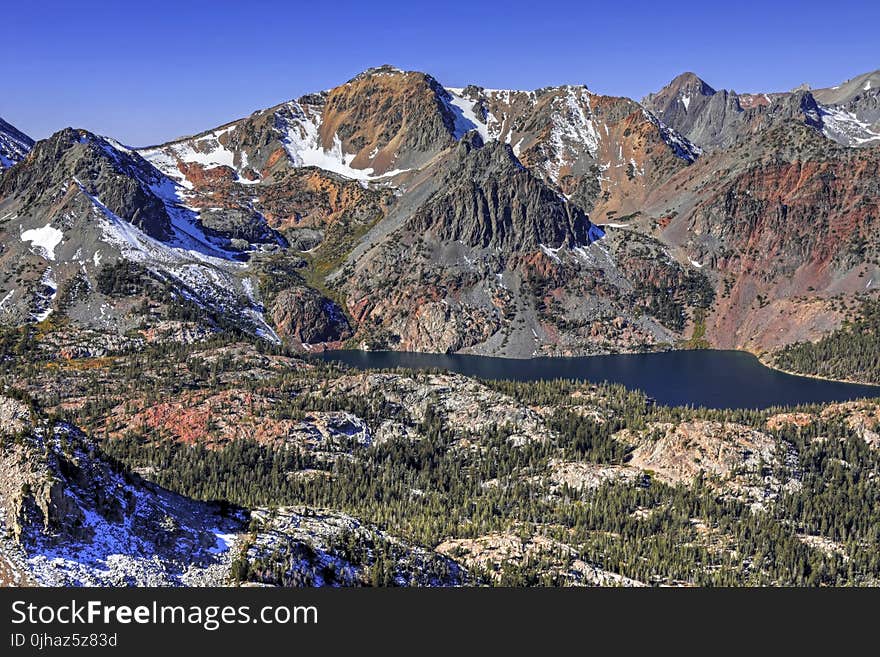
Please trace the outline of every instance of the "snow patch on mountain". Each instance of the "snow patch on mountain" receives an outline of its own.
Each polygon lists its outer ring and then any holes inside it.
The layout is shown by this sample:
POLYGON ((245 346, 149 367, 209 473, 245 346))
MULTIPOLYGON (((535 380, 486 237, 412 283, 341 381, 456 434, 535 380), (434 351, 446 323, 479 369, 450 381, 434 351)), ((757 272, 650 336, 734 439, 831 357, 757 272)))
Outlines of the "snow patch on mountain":
MULTIPOLYGON (((498 104, 502 108, 513 108, 514 104, 518 104, 526 108, 533 108, 537 102, 537 93, 532 91, 488 89, 483 89, 482 94, 493 102, 498 104)), ((490 138, 500 140, 503 135, 505 143, 512 143, 515 131, 513 125, 517 114, 511 115, 503 109, 499 109, 500 116, 496 116, 490 111, 486 110, 486 122, 490 138)), ((518 143, 522 143, 522 136, 518 143)))
POLYGON ((681 159, 691 162, 695 161, 702 153, 702 149, 688 140, 682 135, 662 122, 658 117, 651 112, 643 108, 642 110, 643 114, 658 130, 662 139, 672 148, 675 155, 681 159))
POLYGON ((53 313, 52 303, 56 297, 58 286, 54 276, 54 273, 51 267, 45 271, 40 280, 41 288, 36 291, 35 298, 37 308, 32 315, 33 321, 38 322, 44 321, 53 313))
POLYGON ((8 292, 0 301, 0 311, 4 311, 4 308, 7 302, 13 298, 16 291, 17 290, 13 289, 8 292))
POLYGON ((558 254, 561 250, 561 247, 555 248, 548 246, 542 243, 539 246, 543 253, 549 257, 553 260, 557 262, 562 262, 558 254))
POLYGON ((825 136, 833 140, 848 146, 859 146, 871 143, 880 143, 880 133, 866 122, 861 120, 853 113, 838 107, 830 106, 820 106, 820 112, 822 131, 825 136))
POLYGON ((254 334, 280 344, 279 338, 267 323, 262 313, 262 306, 258 306, 242 283, 240 274, 245 271, 246 263, 233 258, 235 254, 221 250, 211 245, 203 234, 197 234, 195 226, 178 216, 172 220, 176 238, 170 243, 164 243, 148 235, 135 226, 116 215, 96 197, 88 193, 79 181, 75 180, 80 189, 91 201, 104 241, 118 249, 125 258, 141 264, 162 279, 171 283, 180 296, 202 307, 216 310, 228 316, 242 316, 251 320, 254 334))
POLYGON ((583 87, 566 86, 564 90, 564 94, 553 100, 551 120, 552 126, 549 141, 555 156, 544 165, 546 172, 554 182, 558 182, 561 170, 566 165, 577 159, 584 148, 594 159, 598 152, 600 137, 590 114, 591 110, 589 92, 583 87))
POLYGON ((447 88, 448 96, 442 100, 454 118, 454 135, 456 139, 460 139, 468 132, 472 130, 478 131, 484 143, 490 140, 489 130, 485 116, 480 117, 474 109, 478 107, 477 103, 447 88))
POLYGON ((282 140, 292 164, 297 167, 314 166, 356 180, 368 181, 391 177, 407 171, 403 168, 382 173, 377 173, 370 167, 359 169, 350 166, 357 154, 343 152, 342 144, 338 135, 334 134, 332 146, 326 150, 322 145, 319 131, 322 120, 321 112, 308 110, 296 101, 290 101, 286 106, 288 116, 278 113, 277 117, 279 129, 282 133, 282 140))
POLYGON ((20 237, 23 242, 31 242, 32 247, 40 250, 42 255, 48 260, 55 261, 55 249, 60 244, 64 237, 64 233, 58 229, 53 227, 48 223, 40 228, 27 230, 21 233, 20 237))
MULTIPOLYGON (((240 252, 228 249, 229 240, 206 234, 198 224, 199 212, 187 205, 185 195, 190 185, 181 178, 181 174, 168 158, 168 154, 152 150, 136 151, 104 137, 83 137, 83 139, 92 139, 116 164, 119 169, 136 180, 145 189, 152 193, 163 203, 174 235, 166 244, 187 251, 194 255, 201 255, 224 260, 239 260, 242 256, 240 252), (147 156, 152 157, 153 161, 148 160, 147 156)), ((100 201, 89 193, 78 179, 72 179, 86 195, 106 213, 112 214, 100 201)), ((124 231, 136 230, 132 224, 116 217, 125 226, 124 231)), ((210 133, 218 137, 235 128, 231 126, 223 130, 210 133)))
MULTIPOLYGON (((338 135, 334 135, 329 149, 323 146, 320 134, 322 119, 321 108, 297 101, 291 101, 280 106, 275 112, 275 128, 291 164, 296 167, 313 166, 355 180, 365 182, 389 178, 409 170, 399 169, 378 173, 372 167, 356 168, 351 165, 357 154, 344 152, 342 143, 338 135)), ((192 191, 193 186, 178 168, 179 163, 196 164, 209 169, 226 166, 236 172, 238 184, 259 184, 260 178, 252 180, 242 174, 249 167, 247 152, 235 151, 223 144, 224 137, 238 128, 239 124, 235 123, 201 135, 169 144, 141 149, 136 151, 146 160, 187 191, 192 191)), ((370 155, 371 159, 379 153, 377 147, 370 155)))
POLYGON ((237 155, 220 141, 222 137, 236 129, 237 125, 231 125, 197 137, 193 139, 170 144, 163 146, 138 150, 139 154, 163 173, 187 189, 192 189, 192 185, 178 168, 178 161, 190 164, 198 164, 206 168, 228 167, 235 171, 238 177, 238 182, 245 184, 252 184, 259 181, 246 179, 240 174, 247 166, 247 159, 243 153, 238 166, 235 161, 237 155))

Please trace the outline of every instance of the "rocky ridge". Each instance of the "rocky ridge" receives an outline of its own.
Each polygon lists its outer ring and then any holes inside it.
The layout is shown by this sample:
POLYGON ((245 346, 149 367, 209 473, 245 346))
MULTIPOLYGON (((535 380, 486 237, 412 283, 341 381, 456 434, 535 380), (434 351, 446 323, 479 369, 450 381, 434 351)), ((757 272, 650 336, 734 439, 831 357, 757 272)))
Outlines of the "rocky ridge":
POLYGON ((7 324, 42 322, 52 331, 67 323, 89 331, 196 339, 220 331, 242 331, 309 350, 344 346, 520 356, 650 350, 697 343, 762 351, 822 335, 838 326, 847 307, 879 279, 872 246, 875 74, 865 74, 831 89, 760 94, 718 91, 689 72, 640 104, 571 85, 526 91, 445 87, 427 74, 382 65, 327 91, 301 97, 188 138, 135 150, 85 131, 67 130, 35 145, 30 157, 4 170, 0 184, 0 255, 8 275, 0 284, 0 319, 7 324), (201 323, 202 330, 161 331, 170 322, 201 323))
POLYGON ((243 528, 241 515, 209 505, 193 502, 121 472, 97 454, 97 446, 70 424, 49 422, 24 403, 4 396, 0 402, 3 477, 0 499, 4 555, 19 575, 42 585, 119 585, 219 584, 225 581, 230 546, 243 528))

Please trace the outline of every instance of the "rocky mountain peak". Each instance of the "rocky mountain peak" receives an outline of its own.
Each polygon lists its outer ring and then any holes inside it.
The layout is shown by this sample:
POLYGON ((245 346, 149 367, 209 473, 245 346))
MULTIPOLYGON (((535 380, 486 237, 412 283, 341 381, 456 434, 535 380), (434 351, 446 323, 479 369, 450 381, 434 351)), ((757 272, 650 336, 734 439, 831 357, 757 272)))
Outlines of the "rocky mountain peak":
POLYGON ((693 72, 684 72, 672 80, 667 87, 668 88, 683 92, 694 92, 706 96, 710 96, 715 94, 716 90, 693 72))
POLYGON ((438 191, 410 218, 409 226, 419 232, 430 231, 442 240, 459 241, 471 247, 498 248, 506 252, 525 252, 538 250, 542 245, 552 248, 563 246, 575 247, 586 244, 600 236, 582 211, 570 203, 520 164, 509 145, 495 141, 484 144, 475 130, 464 136, 445 168, 438 191))
POLYGON ((61 190, 68 189, 72 183, 79 184, 86 193, 96 199, 117 216, 137 226, 156 239, 167 240, 172 236, 171 219, 165 204, 158 192, 166 179, 151 165, 138 154, 116 142, 81 129, 66 128, 35 144, 28 159, 22 166, 13 168, 0 184, 0 198, 17 197, 23 212, 35 206, 50 205, 56 201, 61 190))
POLYGON ((406 71, 390 64, 383 64, 378 66, 367 68, 349 81, 350 82, 361 79, 379 75, 405 75, 406 71))
POLYGON ((815 98, 811 92, 807 90, 802 90, 791 95, 790 100, 784 99, 781 105, 796 108, 795 117, 798 111, 803 117, 805 123, 817 128, 821 128, 822 122, 820 108, 815 98))
POLYGON ((643 100, 643 104, 654 110, 666 111, 676 102, 683 104, 686 111, 690 103, 690 99, 696 96, 710 97, 716 94, 716 90, 709 85, 693 72, 685 72, 676 77, 660 90, 647 96, 643 100))
POLYGON ((338 150, 351 168, 361 170, 370 169, 377 174, 420 167, 432 156, 453 142, 454 117, 443 100, 447 93, 436 80, 427 74, 384 66, 368 70, 344 84, 329 91, 322 109, 318 131, 321 147, 327 151, 338 150))
POLYGON ((660 91, 649 95, 642 100, 642 105, 653 113, 666 125, 675 129, 701 148, 714 147, 725 140, 728 125, 739 120, 737 116, 742 110, 735 93, 726 91, 718 92, 695 74, 690 71, 676 77, 660 91))

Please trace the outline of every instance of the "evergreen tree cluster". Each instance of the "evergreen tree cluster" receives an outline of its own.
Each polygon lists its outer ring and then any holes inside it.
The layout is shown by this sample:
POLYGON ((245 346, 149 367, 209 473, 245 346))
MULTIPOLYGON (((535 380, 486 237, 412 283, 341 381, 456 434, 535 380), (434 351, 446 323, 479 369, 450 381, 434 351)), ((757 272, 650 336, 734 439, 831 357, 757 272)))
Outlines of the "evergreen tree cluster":
POLYGON ((815 343, 803 342, 788 346, 777 353, 774 359, 775 366, 781 369, 793 372, 830 378, 880 384, 880 300, 871 300, 863 305, 859 318, 849 323, 815 343))

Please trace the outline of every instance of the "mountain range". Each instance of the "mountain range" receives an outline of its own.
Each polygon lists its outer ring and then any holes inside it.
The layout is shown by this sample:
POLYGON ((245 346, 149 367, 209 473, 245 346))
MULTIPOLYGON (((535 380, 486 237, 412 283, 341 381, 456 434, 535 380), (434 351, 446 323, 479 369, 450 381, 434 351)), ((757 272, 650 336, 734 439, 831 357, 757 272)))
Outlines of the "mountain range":
POLYGON ((381 65, 342 84, 169 143, 135 148, 85 130, 68 128, 36 143, 9 124, 0 121, 0 322, 11 325, 39 322, 45 331, 68 335, 69 349, 83 355, 122 345, 164 340, 190 342, 225 330, 248 333, 305 351, 338 346, 513 356, 585 354, 703 345, 767 352, 794 342, 815 340, 834 329, 880 281, 879 249, 880 71, 861 75, 832 88, 745 94, 715 89, 690 72, 640 101, 600 95, 583 86, 550 87, 529 91, 445 87, 428 74, 381 65))
POLYGON ((221 586, 879 585, 880 577, 880 417, 876 398, 758 409, 670 407, 620 385, 572 380, 490 380, 435 370, 357 370, 305 354, 334 347, 529 357, 714 347, 751 350, 779 369, 880 384, 880 175, 880 71, 859 76, 832 88, 746 94, 716 89, 690 72, 640 101, 598 94, 581 85, 527 91, 446 87, 428 74, 380 65, 339 85, 167 143, 137 148, 81 128, 66 128, 39 142, 0 120, 0 507, 0 585, 221 586))

